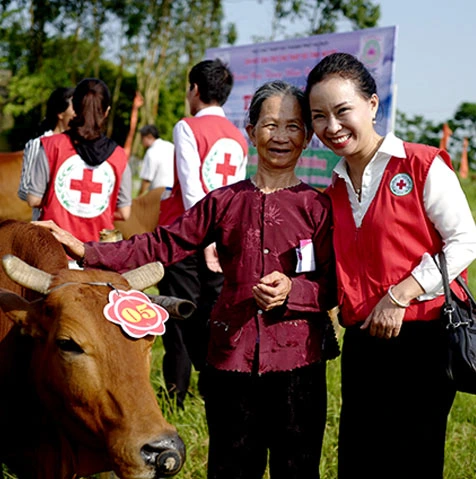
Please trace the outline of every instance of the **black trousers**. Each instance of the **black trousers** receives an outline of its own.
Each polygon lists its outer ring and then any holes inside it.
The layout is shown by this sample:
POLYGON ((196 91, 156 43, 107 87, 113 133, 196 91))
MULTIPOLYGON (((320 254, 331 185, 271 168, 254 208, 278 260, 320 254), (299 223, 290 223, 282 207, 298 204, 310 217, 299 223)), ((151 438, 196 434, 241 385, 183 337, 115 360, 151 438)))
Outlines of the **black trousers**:
POLYGON ((161 294, 189 300, 197 304, 197 309, 191 317, 185 320, 175 320, 171 318, 166 322, 166 331, 162 338, 165 351, 163 362, 163 373, 168 390, 176 396, 177 402, 182 407, 189 387, 192 363, 196 370, 201 370, 205 364, 209 333, 208 324, 211 310, 217 299, 223 284, 223 275, 211 272, 206 266, 203 253, 199 252, 180 262, 166 268, 164 277, 158 286, 161 294))
POLYGON ((208 479, 261 479, 265 472, 269 456, 269 470, 271 479, 318 479, 320 458, 326 418, 326 366, 324 362, 290 371, 265 373, 261 375, 221 371, 208 367, 203 371, 206 413, 209 430, 209 440, 208 479))
POLYGON ((345 331, 342 355, 342 404, 340 424, 338 479, 358 479, 441 479, 443 475, 445 436, 448 416, 455 396, 455 390, 445 378, 441 364, 442 345, 438 321, 419 321, 404 323, 399 337, 388 340, 373 337, 356 327, 349 328, 345 331))

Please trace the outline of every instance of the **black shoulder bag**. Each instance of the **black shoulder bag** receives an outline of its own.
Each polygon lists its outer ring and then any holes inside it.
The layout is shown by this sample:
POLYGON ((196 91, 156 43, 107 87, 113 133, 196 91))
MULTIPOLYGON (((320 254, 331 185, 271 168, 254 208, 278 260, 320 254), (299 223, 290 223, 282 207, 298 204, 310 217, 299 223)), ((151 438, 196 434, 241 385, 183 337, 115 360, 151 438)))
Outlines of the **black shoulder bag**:
POLYGON ((446 346, 444 361, 447 376, 453 383, 458 391, 467 393, 476 394, 476 302, 463 278, 459 275, 456 279, 457 283, 463 288, 468 298, 468 303, 462 300, 450 289, 446 260, 443 252, 438 254, 445 295, 445 303, 442 308, 441 317, 443 323, 446 346))

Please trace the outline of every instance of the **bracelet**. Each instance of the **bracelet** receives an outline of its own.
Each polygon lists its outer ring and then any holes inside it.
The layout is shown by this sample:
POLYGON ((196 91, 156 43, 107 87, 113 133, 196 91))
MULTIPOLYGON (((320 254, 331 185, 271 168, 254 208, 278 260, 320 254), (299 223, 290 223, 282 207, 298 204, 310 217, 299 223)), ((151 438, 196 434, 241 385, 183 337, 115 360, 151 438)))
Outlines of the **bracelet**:
POLYGON ((397 306, 401 308, 408 308, 410 305, 410 303, 405 304, 399 301, 394 295, 392 291, 392 288, 396 285, 391 285, 388 290, 387 293, 392 303, 397 306))

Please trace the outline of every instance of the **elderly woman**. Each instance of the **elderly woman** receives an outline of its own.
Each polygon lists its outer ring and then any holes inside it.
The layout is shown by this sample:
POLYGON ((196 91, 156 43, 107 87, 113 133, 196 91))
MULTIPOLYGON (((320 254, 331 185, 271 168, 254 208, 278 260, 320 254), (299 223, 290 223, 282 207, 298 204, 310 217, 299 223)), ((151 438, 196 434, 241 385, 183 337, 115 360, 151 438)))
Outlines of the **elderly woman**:
POLYGON ((329 201, 324 195, 299 180, 295 173, 295 167, 310 136, 308 108, 302 91, 279 80, 265 84, 257 90, 251 102, 247 132, 258 153, 257 174, 250 179, 213 191, 170 226, 114 244, 82 243, 52 223, 45 223, 75 258, 80 258, 84 266, 124 271, 159 259, 166 266, 215 241, 225 279, 223 290, 211 314, 207 364, 204 374, 205 403, 210 436, 208 477, 215 479, 261 478, 265 472, 269 450, 270 475, 274 479, 311 479, 319 477, 319 463, 326 416, 326 390, 325 367, 322 344, 328 309, 335 306, 334 266, 331 242, 329 201))

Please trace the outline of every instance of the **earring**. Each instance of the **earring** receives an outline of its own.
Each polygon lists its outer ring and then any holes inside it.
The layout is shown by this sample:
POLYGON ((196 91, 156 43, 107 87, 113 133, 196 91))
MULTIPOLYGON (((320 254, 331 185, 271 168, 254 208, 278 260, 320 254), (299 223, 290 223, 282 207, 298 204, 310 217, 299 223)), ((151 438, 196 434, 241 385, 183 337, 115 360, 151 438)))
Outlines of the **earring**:
POLYGON ((375 116, 372 120, 372 123, 375 124, 376 124, 376 121, 375 116))

